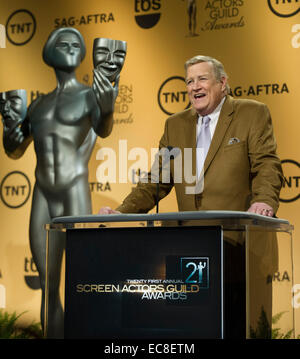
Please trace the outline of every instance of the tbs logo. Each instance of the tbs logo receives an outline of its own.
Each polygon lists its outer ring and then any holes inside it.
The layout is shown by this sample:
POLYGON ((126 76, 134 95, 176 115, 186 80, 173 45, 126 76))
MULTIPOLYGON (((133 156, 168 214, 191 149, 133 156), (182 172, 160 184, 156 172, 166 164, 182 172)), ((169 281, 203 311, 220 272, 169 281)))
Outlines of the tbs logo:
POLYGON ((135 18, 136 22, 140 27, 144 29, 148 29, 153 27, 157 24, 160 19, 160 17, 161 13, 157 11, 159 11, 161 7, 161 0, 135 0, 135 8, 134 6, 135 12, 135 18))
POLYGON ((36 266, 34 262, 33 258, 29 258, 25 257, 24 268, 25 273, 24 278, 26 283, 28 287, 34 290, 37 290, 41 288, 40 284, 40 280, 36 266))
POLYGON ((181 271, 182 279, 185 283, 190 284, 198 284, 200 288, 209 288, 209 257, 181 257, 181 271))

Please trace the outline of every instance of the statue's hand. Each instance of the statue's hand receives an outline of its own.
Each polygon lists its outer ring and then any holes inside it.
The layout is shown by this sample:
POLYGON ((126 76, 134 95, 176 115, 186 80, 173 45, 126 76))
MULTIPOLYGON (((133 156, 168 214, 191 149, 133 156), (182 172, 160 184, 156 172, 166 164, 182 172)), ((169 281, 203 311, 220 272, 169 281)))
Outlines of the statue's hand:
POLYGON ((10 153, 14 151, 24 140, 24 135, 21 128, 18 123, 16 126, 9 128, 5 126, 4 125, 3 138, 3 144, 6 151, 10 153))
POLYGON ((104 116, 111 114, 114 110, 114 106, 117 95, 118 97, 119 83, 120 75, 117 76, 113 86, 110 81, 98 70, 94 69, 94 73, 93 82, 92 88, 96 96, 96 98, 101 110, 101 114, 104 116))

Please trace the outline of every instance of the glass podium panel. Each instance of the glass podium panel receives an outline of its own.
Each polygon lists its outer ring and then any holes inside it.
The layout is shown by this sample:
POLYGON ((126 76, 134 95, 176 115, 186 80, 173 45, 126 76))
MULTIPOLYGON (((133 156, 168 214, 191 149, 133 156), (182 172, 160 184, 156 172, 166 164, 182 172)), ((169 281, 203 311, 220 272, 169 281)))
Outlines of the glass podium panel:
POLYGON ((252 338, 285 339, 294 338, 294 312, 292 304, 293 272, 292 247, 292 237, 290 231, 275 230, 271 228, 257 227, 249 226, 247 233, 247 267, 246 271, 247 295, 247 337, 252 338))

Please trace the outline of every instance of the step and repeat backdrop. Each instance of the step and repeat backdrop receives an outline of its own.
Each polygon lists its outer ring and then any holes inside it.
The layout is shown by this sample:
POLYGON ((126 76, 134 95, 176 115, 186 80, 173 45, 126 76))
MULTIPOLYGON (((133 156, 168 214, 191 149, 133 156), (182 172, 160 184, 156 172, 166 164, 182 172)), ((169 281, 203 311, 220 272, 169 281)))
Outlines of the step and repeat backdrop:
MULTIPOLYGON (((151 164, 151 150, 157 148, 167 116, 190 106, 184 81, 184 61, 197 54, 213 56, 223 63, 228 74, 233 97, 258 100, 267 104, 271 112, 285 179, 278 216, 289 220, 294 226, 294 283, 291 269, 282 267, 266 279, 283 290, 293 288, 296 330, 296 335, 300 333, 300 222, 299 212, 300 162, 299 135, 300 131, 299 88, 300 68, 300 4, 298 0, 90 0, 84 2, 77 0, 51 1, 23 0, 12 0, 0 2, 0 92, 17 89, 26 89, 28 105, 40 95, 52 91, 56 85, 56 78, 53 70, 42 61, 42 49, 51 31, 59 27, 73 27, 80 31, 86 42, 86 57, 76 72, 79 82, 92 86, 93 77, 93 39, 103 37, 127 41, 127 55, 120 79, 119 94, 116 100, 113 132, 105 139, 98 138, 89 163, 89 181, 94 214, 103 206, 117 207, 151 164), (111 152, 116 157, 110 157, 116 172, 112 174, 105 160, 111 152)), ((22 319, 28 321, 39 321, 41 293, 37 270, 30 251, 28 231, 36 160, 32 143, 20 159, 14 160, 7 157, 1 142, 0 149, 0 224, 0 307, 8 311, 26 312, 22 319)), ((160 212, 177 211, 176 196, 172 193, 160 204, 160 212)))

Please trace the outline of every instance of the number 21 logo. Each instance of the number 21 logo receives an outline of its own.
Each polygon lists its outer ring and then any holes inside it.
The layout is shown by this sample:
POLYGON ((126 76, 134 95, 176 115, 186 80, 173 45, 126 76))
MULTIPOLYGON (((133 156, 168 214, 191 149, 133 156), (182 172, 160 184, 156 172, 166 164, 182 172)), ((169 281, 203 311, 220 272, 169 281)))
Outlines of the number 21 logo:
POLYGON ((181 257, 181 270, 182 278, 185 283, 193 284, 197 283, 200 287, 204 288, 208 288, 209 284, 209 257, 181 257))

